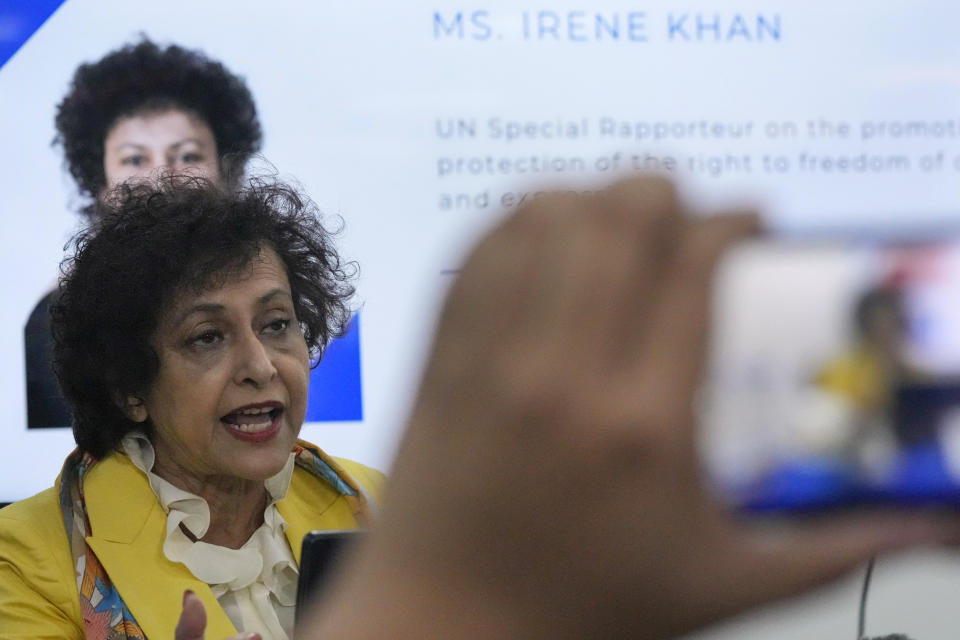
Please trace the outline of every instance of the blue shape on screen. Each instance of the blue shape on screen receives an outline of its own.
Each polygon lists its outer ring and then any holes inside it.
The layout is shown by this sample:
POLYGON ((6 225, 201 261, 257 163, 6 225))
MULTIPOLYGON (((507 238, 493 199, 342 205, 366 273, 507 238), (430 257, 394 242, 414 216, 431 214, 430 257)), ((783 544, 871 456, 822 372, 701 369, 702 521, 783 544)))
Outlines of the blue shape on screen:
POLYGON ((320 363, 311 373, 308 404, 306 420, 310 422, 359 421, 363 419, 360 353, 360 323, 358 314, 353 317, 349 323, 345 335, 332 341, 328 346, 320 363))
POLYGON ((853 498, 857 490, 857 480, 851 469, 839 461, 828 457, 809 456, 789 461, 785 461, 765 474, 749 494, 744 505, 748 510, 763 512, 765 511, 798 510, 824 508, 843 503, 853 498))
POLYGON ((66 0, 4 0, 0 5, 0 68, 4 65, 56 10, 63 4, 66 0))
POLYGON ((945 454, 937 442, 933 441, 915 445, 899 453, 889 483, 888 490, 896 496, 908 498, 914 497, 930 499, 943 498, 956 502, 958 495, 957 481, 949 470, 945 454))

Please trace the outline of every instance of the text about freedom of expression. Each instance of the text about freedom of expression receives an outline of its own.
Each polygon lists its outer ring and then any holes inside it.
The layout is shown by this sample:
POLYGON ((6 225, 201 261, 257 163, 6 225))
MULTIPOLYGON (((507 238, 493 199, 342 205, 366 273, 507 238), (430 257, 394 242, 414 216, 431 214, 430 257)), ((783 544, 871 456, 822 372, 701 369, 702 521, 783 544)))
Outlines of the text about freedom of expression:
POLYGON ((801 120, 650 119, 634 120, 609 116, 543 119, 513 119, 496 116, 487 118, 465 117, 437 117, 432 124, 436 142, 435 177, 439 185, 438 206, 442 210, 509 208, 521 203, 529 194, 511 191, 493 193, 483 180, 520 180, 572 175, 595 175, 629 170, 679 172, 719 179, 732 176, 765 175, 863 175, 960 172, 960 118, 872 119, 850 121, 818 117, 801 120), (598 144, 613 151, 591 154, 578 152, 578 146, 596 148, 598 144), (657 149, 698 149, 692 153, 661 153, 657 149), (837 154, 837 143, 842 143, 844 151, 837 154), (757 143, 769 146, 757 152, 757 143), (472 185, 464 190, 465 179, 472 185))

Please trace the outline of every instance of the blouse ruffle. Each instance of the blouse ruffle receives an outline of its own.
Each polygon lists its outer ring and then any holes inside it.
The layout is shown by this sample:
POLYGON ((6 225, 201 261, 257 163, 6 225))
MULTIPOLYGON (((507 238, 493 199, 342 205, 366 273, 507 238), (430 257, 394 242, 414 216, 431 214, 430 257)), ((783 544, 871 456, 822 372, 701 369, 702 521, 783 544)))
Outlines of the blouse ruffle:
POLYGON ((163 553, 169 560, 184 564, 196 578, 208 584, 237 630, 260 633, 264 640, 287 640, 292 637, 298 575, 298 569, 284 533, 287 523, 276 508, 276 503, 285 497, 294 471, 295 458, 292 452, 283 469, 264 482, 269 498, 262 524, 241 548, 234 549, 199 541, 207 532, 210 522, 209 506, 203 498, 179 488, 152 472, 155 461, 155 451, 149 439, 142 432, 126 435, 122 442, 123 449, 137 468, 144 472, 167 517, 163 553), (182 528, 187 529, 197 540, 190 539, 182 528))

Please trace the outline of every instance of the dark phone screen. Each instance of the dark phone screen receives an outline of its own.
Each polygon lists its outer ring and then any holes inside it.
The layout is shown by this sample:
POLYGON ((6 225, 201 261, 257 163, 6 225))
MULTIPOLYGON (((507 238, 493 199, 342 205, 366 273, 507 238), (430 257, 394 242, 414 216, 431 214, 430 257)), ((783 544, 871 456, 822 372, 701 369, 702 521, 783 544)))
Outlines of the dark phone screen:
POLYGON ((318 597, 336 568, 346 549, 363 537, 365 530, 348 530, 312 531, 305 536, 303 541, 295 612, 297 625, 299 625, 308 605, 318 597))

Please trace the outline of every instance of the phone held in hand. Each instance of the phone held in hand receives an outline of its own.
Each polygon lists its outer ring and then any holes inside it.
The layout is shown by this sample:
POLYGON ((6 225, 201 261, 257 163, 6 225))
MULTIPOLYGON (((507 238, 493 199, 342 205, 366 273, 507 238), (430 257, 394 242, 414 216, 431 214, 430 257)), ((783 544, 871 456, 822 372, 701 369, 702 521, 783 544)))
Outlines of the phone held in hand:
POLYGON ((713 322, 705 383, 699 404, 705 467, 712 483, 727 501, 747 511, 794 512, 863 504, 930 504, 960 506, 960 235, 953 232, 892 240, 853 235, 828 239, 758 240, 733 249, 718 267, 713 322))
POLYGON ((295 610, 296 624, 299 624, 304 614, 321 593, 336 569, 345 552, 364 536, 365 530, 361 529, 349 530, 316 530, 308 532, 303 539, 295 610))

